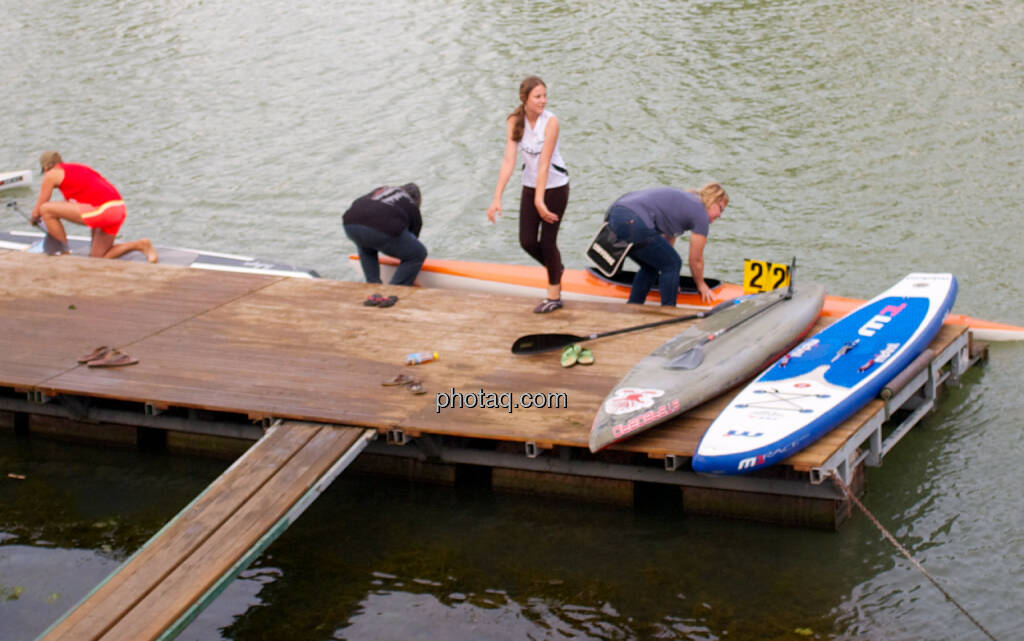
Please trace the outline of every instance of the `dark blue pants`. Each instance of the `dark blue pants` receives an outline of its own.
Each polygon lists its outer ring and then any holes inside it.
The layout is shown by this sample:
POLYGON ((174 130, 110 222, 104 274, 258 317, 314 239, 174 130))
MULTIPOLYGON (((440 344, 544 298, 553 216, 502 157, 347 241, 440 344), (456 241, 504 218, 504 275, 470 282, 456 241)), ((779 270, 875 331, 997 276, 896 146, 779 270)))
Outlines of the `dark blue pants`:
POLYGON ((410 231, 406 230, 398 236, 391 236, 367 226, 347 223, 343 228, 347 236, 356 244, 364 276, 367 283, 381 283, 378 252, 394 257, 401 261, 389 284, 412 286, 427 256, 427 249, 410 231))
POLYGON ((671 244, 660 234, 650 227, 633 212, 625 207, 613 206, 608 213, 608 222, 613 232, 621 239, 634 243, 628 256, 641 266, 633 280, 628 303, 643 304, 655 281, 658 283, 662 306, 675 306, 679 287, 679 278, 682 267, 681 258, 671 244))

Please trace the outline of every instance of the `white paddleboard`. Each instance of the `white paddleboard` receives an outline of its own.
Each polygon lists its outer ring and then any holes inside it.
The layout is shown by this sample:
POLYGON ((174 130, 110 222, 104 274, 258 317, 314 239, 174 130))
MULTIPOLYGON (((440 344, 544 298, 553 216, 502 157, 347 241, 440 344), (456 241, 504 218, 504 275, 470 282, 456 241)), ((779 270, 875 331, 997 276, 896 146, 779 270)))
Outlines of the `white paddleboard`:
POLYGON ((32 174, 31 170, 19 170, 21 171, 0 172, 0 191, 22 187, 30 187, 32 183, 32 174))
POLYGON ((870 401, 933 340, 955 300, 958 285, 952 274, 913 273, 827 328, 798 345, 742 390, 706 431, 691 462, 695 472, 717 474, 742 474, 777 463, 810 445, 870 401))

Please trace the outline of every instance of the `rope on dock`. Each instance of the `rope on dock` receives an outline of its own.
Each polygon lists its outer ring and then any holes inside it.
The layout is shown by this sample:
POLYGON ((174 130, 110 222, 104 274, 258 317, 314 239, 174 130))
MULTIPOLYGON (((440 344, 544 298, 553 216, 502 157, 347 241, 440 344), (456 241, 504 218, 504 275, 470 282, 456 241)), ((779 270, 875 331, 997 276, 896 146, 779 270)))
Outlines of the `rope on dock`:
POLYGON ((830 478, 846 495, 874 524, 907 560, 916 568, 944 595, 946 599, 954 604, 977 628, 993 641, 999 640, 991 633, 973 616, 945 589, 935 579, 895 538, 863 504, 837 474, 833 471, 830 478))

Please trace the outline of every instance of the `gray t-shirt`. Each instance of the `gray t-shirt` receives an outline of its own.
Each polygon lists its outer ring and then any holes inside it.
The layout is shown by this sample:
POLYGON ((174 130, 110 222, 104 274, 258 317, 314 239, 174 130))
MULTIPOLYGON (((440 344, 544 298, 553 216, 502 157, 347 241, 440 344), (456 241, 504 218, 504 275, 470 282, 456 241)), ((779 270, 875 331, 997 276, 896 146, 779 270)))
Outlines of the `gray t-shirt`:
POLYGON ((676 237, 688 231, 707 237, 709 228, 709 218, 705 207, 697 194, 670 187, 658 187, 626 193, 613 204, 629 209, 648 225, 661 234, 676 237))

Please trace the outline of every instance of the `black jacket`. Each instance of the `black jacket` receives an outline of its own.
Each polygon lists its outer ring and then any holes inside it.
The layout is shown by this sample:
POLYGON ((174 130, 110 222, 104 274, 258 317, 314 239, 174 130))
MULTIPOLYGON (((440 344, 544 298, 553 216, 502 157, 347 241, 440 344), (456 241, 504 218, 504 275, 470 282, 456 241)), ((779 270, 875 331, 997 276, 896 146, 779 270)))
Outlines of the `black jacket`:
POLYGON ((383 186, 355 200, 343 216, 343 224, 352 224, 363 225, 377 230, 390 236, 397 236, 407 229, 418 238, 422 225, 421 212, 409 195, 400 188, 383 186))

